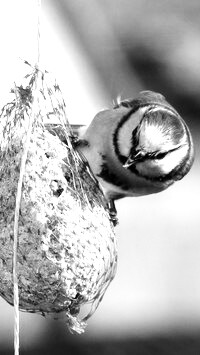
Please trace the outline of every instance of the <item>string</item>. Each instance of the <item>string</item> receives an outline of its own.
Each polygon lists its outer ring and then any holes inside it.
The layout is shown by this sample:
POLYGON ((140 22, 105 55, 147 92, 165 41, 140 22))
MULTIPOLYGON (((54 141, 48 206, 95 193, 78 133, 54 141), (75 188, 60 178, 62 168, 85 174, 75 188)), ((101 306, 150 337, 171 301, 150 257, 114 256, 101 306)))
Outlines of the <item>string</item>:
POLYGON ((13 256, 13 271, 14 293, 14 314, 15 318, 14 339, 14 350, 15 350, 14 354, 17 355, 19 354, 19 294, 18 281, 17 258, 18 238, 19 220, 20 206, 21 202, 22 190, 23 178, 24 176, 27 157, 29 146, 32 129, 32 123, 34 118, 34 114, 32 113, 31 117, 29 120, 29 124, 25 146, 21 161, 20 171, 17 189, 16 200, 14 220, 14 240, 13 249, 14 247, 13 256))
MULTIPOLYGON (((22 195, 22 189, 23 179, 25 172, 26 163, 29 147, 32 130, 33 122, 35 117, 34 110, 34 105, 35 99, 32 104, 32 108, 31 117, 29 117, 29 122, 26 140, 24 147, 24 151, 23 152, 21 161, 19 178, 17 188, 15 208, 14 221, 14 229, 13 252, 13 287, 14 301, 13 299, 14 305, 14 355, 19 355, 19 291, 18 276, 17 259, 18 241, 19 221, 20 207, 22 195)), ((37 67, 39 66, 40 56, 40 27, 41 5, 41 0, 38 0, 37 4, 38 10, 37 33, 37 67)))
POLYGON ((38 7, 37 12, 38 12, 37 17, 37 65, 39 68, 40 56, 40 43, 41 35, 40 31, 41 23, 41 0, 38 0, 37 3, 37 9, 38 7))

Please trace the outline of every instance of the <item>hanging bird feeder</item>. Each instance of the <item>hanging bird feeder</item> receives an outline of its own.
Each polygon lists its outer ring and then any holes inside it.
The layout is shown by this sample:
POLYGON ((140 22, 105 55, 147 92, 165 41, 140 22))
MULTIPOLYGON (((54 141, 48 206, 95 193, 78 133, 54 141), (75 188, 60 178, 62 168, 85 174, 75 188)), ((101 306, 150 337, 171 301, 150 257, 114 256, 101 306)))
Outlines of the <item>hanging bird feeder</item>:
POLYGON ((73 147, 73 135, 65 113, 65 106, 59 86, 55 82, 48 85, 48 74, 41 72, 36 66, 24 79, 23 85, 15 86, 12 90, 12 100, 3 107, 0 114, 0 294, 9 304, 14 304, 14 288, 17 283, 19 308, 23 311, 57 315, 61 313, 65 315, 66 322, 70 330, 79 333, 85 329, 86 321, 96 308, 115 274, 117 258, 115 235, 104 196, 88 165, 73 147), (81 308, 87 304, 91 305, 91 309, 84 319, 80 318, 81 308))

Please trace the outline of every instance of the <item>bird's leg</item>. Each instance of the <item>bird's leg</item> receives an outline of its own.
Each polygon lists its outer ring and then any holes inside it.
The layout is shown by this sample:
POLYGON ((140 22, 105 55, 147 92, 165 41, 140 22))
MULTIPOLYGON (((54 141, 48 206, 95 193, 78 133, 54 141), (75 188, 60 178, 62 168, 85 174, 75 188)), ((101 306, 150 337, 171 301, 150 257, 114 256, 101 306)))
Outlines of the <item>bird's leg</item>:
POLYGON ((108 203, 108 207, 110 218, 114 226, 116 226, 118 223, 117 212, 114 200, 113 199, 109 199, 108 203))
POLYGON ((73 147, 74 148, 76 148, 78 146, 79 142, 79 137, 76 135, 70 135, 70 140, 73 147))

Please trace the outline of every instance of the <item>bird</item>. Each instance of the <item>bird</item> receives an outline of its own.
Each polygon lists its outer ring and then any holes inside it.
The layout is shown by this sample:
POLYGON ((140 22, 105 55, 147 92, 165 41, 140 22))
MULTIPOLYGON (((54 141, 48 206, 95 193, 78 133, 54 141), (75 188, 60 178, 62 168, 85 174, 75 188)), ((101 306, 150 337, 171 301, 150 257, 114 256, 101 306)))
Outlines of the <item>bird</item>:
POLYGON ((88 127, 79 127, 76 148, 87 161, 93 173, 103 190, 105 197, 115 211, 114 201, 121 198, 133 196, 134 197, 147 195, 157 193, 163 191, 177 181, 183 178, 189 171, 194 160, 194 150, 192 138, 190 131, 184 120, 176 110, 168 103, 163 95, 159 93, 151 91, 142 91, 133 99, 128 99, 120 100, 110 109, 103 110, 98 113, 91 122, 88 127))

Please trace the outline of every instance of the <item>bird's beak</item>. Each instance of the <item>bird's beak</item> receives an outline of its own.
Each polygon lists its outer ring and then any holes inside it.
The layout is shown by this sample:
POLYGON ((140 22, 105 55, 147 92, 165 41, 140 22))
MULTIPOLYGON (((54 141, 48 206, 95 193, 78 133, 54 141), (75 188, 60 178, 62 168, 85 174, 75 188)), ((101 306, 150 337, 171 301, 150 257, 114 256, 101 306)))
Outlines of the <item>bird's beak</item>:
POLYGON ((134 155, 130 154, 126 161, 123 165, 124 168, 128 168, 136 163, 140 160, 142 155, 141 152, 139 152, 134 155))

